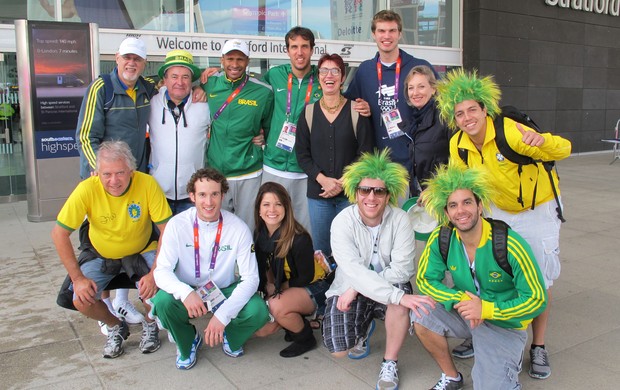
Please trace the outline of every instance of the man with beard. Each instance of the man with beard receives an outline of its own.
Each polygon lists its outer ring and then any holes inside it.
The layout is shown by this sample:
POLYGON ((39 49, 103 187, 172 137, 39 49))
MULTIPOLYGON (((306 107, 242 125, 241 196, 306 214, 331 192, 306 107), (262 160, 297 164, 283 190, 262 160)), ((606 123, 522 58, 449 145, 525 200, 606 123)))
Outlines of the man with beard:
POLYGON ((269 131, 273 107, 273 93, 270 86, 247 73, 246 69, 250 63, 248 43, 239 39, 231 39, 226 42, 222 49, 221 63, 223 71, 211 76, 204 87, 208 94, 207 100, 211 114, 211 126, 209 132, 209 144, 207 150, 206 164, 224 174, 230 187, 223 200, 222 207, 240 217, 252 230, 254 225, 254 201, 260 185, 263 171, 263 148, 253 142, 253 138, 259 136, 262 130, 269 131))
POLYGON ((518 378, 527 337, 527 327, 532 320, 546 309, 547 297, 543 276, 528 244, 519 234, 507 227, 504 236, 499 234, 501 221, 482 219, 482 213, 491 200, 492 178, 481 168, 467 168, 461 165, 443 165, 429 182, 424 197, 426 210, 445 227, 438 227, 431 234, 426 248, 421 255, 416 281, 420 293, 430 296, 439 304, 427 314, 411 317, 418 338, 442 370, 441 378, 433 389, 459 390, 463 388, 463 376, 456 370, 446 338, 471 338, 476 352, 476 358, 472 371, 474 389, 520 389, 518 378), (501 235, 508 266, 502 266, 497 255, 501 235), (443 232, 449 233, 448 252, 442 252, 443 232), (455 286, 449 287, 443 283, 446 271, 450 272, 455 286))

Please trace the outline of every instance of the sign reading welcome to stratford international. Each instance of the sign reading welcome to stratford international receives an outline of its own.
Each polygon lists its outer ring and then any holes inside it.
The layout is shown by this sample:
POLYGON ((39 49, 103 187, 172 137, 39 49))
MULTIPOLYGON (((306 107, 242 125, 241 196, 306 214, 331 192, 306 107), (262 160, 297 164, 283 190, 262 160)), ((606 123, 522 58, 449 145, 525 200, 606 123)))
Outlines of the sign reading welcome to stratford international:
POLYGON ((619 16, 620 12, 620 0, 545 0, 545 4, 551 6, 555 6, 563 8, 567 8, 600 14, 615 16, 619 16))
POLYGON ((88 24, 69 23, 29 22, 31 71, 34 123, 35 154, 37 159, 68 157, 78 156, 75 133, 79 112, 85 91, 92 77, 91 67, 90 32, 88 24))

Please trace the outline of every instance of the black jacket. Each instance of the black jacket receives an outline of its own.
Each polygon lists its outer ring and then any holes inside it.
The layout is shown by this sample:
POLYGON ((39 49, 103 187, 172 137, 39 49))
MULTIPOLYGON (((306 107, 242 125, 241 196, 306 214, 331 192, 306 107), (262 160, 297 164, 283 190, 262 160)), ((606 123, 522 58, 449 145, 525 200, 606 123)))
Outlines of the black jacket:
MULTIPOLYGON (((408 136, 401 137, 407 144, 409 152, 409 157, 413 163, 413 169, 410 173, 412 182, 414 177, 424 190, 424 181, 430 178, 438 166, 447 163, 449 158, 449 140, 452 134, 448 127, 439 120, 439 112, 433 98, 420 110, 415 109, 413 115, 404 123, 403 130, 408 136)), ((411 196, 417 195, 417 191, 412 191, 411 196)))

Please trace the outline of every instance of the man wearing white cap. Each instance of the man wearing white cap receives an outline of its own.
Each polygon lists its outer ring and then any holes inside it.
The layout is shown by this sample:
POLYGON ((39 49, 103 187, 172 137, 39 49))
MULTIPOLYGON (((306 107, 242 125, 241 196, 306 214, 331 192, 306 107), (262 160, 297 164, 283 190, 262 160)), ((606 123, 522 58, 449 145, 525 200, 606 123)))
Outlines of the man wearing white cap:
POLYGON ((150 172, 162 187, 174 215, 175 215, 193 206, 186 189, 186 184, 193 173, 204 166, 208 127, 210 123, 209 107, 206 102, 192 102, 191 96, 192 82, 199 78, 200 70, 194 63, 192 54, 184 50, 173 50, 167 53, 165 60, 158 73, 164 84, 157 96, 153 98, 149 123, 151 151, 150 172))
POLYGON ((261 183, 263 163, 263 152, 261 147, 253 143, 252 139, 260 134, 262 128, 266 133, 270 126, 273 107, 273 93, 271 87, 246 73, 246 69, 249 63, 249 48, 245 41, 238 39, 231 39, 226 42, 222 49, 221 63, 223 70, 210 77, 204 86, 211 115, 211 124, 207 154, 207 165, 216 169, 225 175, 230 187, 223 202, 223 208, 236 214, 252 229, 254 225, 253 208, 255 198, 261 183))
MULTIPOLYGON (((93 175, 96 169, 96 154, 102 142, 110 140, 120 140, 128 144, 137 163, 137 171, 147 173, 148 155, 147 135, 146 131, 150 113, 150 102, 153 95, 157 93, 153 79, 145 79, 141 75, 145 69, 147 56, 145 43, 141 40, 131 37, 122 41, 116 54, 116 67, 108 74, 101 75, 88 86, 81 107, 77 125, 76 135, 80 156, 80 177, 85 179, 93 175)), ((128 299, 128 290, 118 289, 113 306, 105 295, 103 300, 113 312, 122 317, 129 323, 140 323, 145 319, 135 308, 128 299)), ((83 227, 88 229, 88 220, 83 227)))

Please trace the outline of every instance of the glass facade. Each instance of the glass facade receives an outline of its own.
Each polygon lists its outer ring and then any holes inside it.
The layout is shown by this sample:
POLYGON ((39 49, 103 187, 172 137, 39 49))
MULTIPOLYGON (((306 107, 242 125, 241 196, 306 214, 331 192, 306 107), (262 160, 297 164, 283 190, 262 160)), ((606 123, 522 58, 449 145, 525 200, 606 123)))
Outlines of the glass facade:
POLYGON ((3 11, 0 22, 0 202, 25 198, 24 162, 19 114, 18 83, 13 25, 15 20, 75 22, 97 23, 99 27, 100 73, 108 73, 115 67, 114 54, 123 37, 138 31, 147 44, 149 58, 145 75, 156 76, 167 51, 176 48, 189 49, 194 55, 195 63, 202 68, 219 67, 220 62, 219 51, 223 43, 233 35, 241 36, 250 41, 252 54, 249 69, 259 77, 271 67, 288 62, 283 37, 292 26, 301 25, 310 28, 316 36, 317 44, 313 58, 316 62, 322 53, 339 53, 345 59, 349 81, 361 60, 372 57, 376 51, 370 28, 372 16, 381 9, 393 9, 401 15, 403 21, 402 48, 420 57, 428 59, 441 74, 451 67, 463 64, 460 49, 461 0, 173 0, 0 0, 0 7, 3 11))

